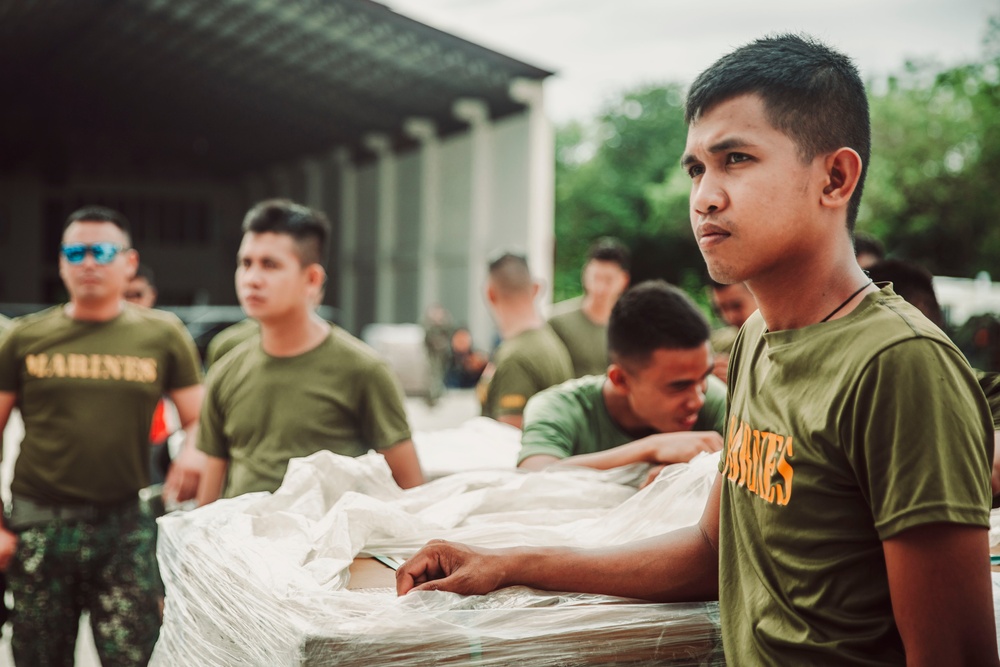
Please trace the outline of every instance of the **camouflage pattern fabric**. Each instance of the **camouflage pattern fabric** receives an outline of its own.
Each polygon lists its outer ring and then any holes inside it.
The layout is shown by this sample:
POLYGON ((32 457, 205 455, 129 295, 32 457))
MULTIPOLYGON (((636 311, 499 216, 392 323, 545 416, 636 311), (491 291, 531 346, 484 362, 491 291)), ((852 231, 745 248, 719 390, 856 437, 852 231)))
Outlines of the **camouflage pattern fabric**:
POLYGON ((89 610, 96 647, 103 667, 133 667, 147 664, 158 636, 160 623, 159 602, 162 592, 155 557, 156 526, 151 517, 141 513, 138 503, 133 507, 115 510, 94 521, 55 520, 20 531, 17 555, 9 568, 8 584, 14 598, 12 648, 17 666, 73 667, 75 643, 80 614, 83 609, 89 610))

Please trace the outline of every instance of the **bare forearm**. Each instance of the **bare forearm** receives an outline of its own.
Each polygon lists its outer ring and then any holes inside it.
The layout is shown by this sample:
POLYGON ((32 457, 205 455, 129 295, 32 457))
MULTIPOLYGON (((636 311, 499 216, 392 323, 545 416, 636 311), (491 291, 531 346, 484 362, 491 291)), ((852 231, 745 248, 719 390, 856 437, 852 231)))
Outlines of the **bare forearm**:
POLYGON ((204 471, 199 482, 196 498, 196 502, 199 507, 213 502, 220 498, 228 467, 228 460, 207 455, 204 471))
POLYGON ((606 470, 639 462, 649 462, 649 448, 645 445, 644 439, 622 445, 608 450, 573 456, 560 460, 558 464, 588 467, 601 470, 606 470))
POLYGON ((504 585, 521 585, 547 590, 609 595, 663 602, 716 600, 718 596, 718 556, 696 524, 668 534, 622 546, 597 549, 506 549, 508 567, 504 575, 504 585))

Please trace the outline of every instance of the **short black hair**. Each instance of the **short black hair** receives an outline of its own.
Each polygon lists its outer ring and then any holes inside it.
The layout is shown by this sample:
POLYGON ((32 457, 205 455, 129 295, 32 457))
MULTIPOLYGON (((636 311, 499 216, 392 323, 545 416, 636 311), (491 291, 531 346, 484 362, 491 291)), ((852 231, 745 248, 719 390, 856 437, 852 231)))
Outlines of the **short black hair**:
POLYGON ((145 279, 148 284, 153 288, 156 289, 155 272, 146 264, 140 263, 137 267, 133 279, 140 278, 145 279))
POLYGON ((489 260, 488 270, 491 281, 502 294, 511 294, 530 291, 534 284, 526 258, 523 254, 510 251, 502 251, 489 260))
POLYGON ((588 250, 587 257, 587 262, 593 260, 616 263, 623 271, 630 272, 630 264, 631 254, 629 248, 621 241, 614 237, 606 236, 598 239, 593 243, 588 250))
POLYGON ((324 267, 327 257, 327 248, 331 232, 331 225, 324 213, 287 199, 270 199, 259 202, 248 211, 243 221, 242 228, 243 233, 270 233, 287 234, 295 240, 301 265, 318 264, 324 267))
POLYGON ((688 295, 680 289, 662 280, 652 280, 640 283, 627 290, 619 299, 611 311, 608 327, 608 345, 611 358, 615 363, 630 362, 645 364, 656 349, 694 349, 709 340, 710 328, 706 318, 688 295))
POLYGON ((875 282, 891 282, 895 293, 914 306, 939 327, 944 328, 944 318, 933 287, 933 276, 929 270, 919 264, 901 259, 886 259, 878 262, 867 269, 870 278, 875 282))
POLYGON ((686 104, 685 118, 689 125, 715 106, 740 95, 755 94, 761 98, 771 125, 791 138, 796 144, 804 161, 809 161, 819 154, 845 147, 855 150, 862 159, 862 170, 848 207, 847 227, 852 232, 856 221, 871 152, 871 131, 868 100, 864 85, 856 67, 848 57, 809 37, 789 34, 763 38, 741 47, 721 58, 696 78, 690 89, 686 104))
POLYGON ((131 232, 130 223, 124 215, 117 211, 107 207, 95 205, 87 205, 72 212, 68 217, 64 225, 63 232, 71 225, 76 222, 107 222, 112 224, 119 228, 125 235, 127 244, 131 246, 131 232))
POLYGON ((885 248, 883 243, 877 238, 869 234, 862 232, 855 232, 854 237, 854 246, 855 256, 865 253, 873 255, 880 259, 885 258, 885 248))

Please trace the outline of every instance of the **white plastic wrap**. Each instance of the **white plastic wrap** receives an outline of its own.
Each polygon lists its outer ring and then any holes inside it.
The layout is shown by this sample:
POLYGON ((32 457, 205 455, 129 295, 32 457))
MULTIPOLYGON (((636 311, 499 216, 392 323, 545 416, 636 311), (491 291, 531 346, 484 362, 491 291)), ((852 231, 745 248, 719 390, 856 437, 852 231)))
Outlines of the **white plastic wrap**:
POLYGON ((646 466, 602 472, 585 469, 525 474, 513 470, 458 473, 404 492, 394 484, 384 459, 376 453, 353 459, 324 452, 292 461, 282 487, 273 494, 253 494, 161 518, 158 554, 167 594, 163 628, 151 664, 155 667, 183 665, 280 667, 285 666, 474 664, 479 665, 715 664, 721 660, 716 604, 660 605, 587 595, 558 595, 514 587, 476 598, 438 592, 412 594, 398 599, 392 589, 347 590, 348 568, 356 555, 376 554, 405 559, 431 538, 445 538, 483 546, 540 545, 597 546, 624 543, 695 523, 700 516, 717 469, 718 455, 700 457, 690 464, 671 466, 648 488, 635 492, 646 466))

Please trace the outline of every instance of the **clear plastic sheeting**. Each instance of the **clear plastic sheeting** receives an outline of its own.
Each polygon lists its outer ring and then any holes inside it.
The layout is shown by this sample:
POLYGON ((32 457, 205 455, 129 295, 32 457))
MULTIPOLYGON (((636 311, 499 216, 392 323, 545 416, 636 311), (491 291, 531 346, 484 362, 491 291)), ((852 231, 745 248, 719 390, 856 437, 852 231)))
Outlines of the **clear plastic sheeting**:
POLYGON ((252 494, 161 518, 158 556, 167 594, 163 627, 151 664, 155 667, 183 665, 280 667, 287 666, 471 664, 475 665, 722 664, 716 604, 652 604, 591 595, 551 594, 516 586, 477 598, 438 592, 414 593, 398 599, 391 588, 348 590, 349 566, 358 555, 379 555, 405 559, 431 538, 443 538, 489 547, 520 545, 608 546, 655 535, 698 521, 717 471, 718 455, 703 455, 690 463, 668 467, 653 484, 637 492, 645 465, 607 471, 575 469, 526 474, 512 470, 479 471, 455 474, 404 492, 395 485, 384 459, 376 453, 353 459, 324 452, 292 461, 282 487, 273 494, 252 494))

